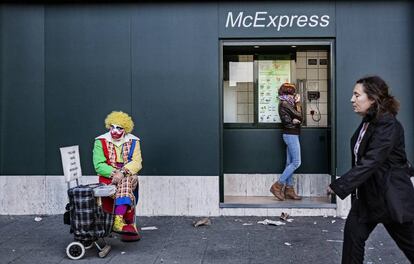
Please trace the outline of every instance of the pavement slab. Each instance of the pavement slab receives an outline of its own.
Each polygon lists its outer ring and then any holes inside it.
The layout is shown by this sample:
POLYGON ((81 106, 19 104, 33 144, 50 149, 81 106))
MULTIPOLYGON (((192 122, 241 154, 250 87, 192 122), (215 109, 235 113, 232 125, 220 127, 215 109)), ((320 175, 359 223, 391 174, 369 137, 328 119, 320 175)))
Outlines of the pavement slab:
MULTIPOLYGON (((63 215, 41 216, 41 221, 35 221, 35 216, 25 216, 0 216, 0 263, 88 263, 128 263, 161 264, 169 263, 174 264, 225 264, 229 263, 246 264, 275 263, 310 263, 327 264, 340 263, 342 247, 344 220, 340 218, 328 217, 292 217, 293 221, 280 226, 257 224, 266 219, 273 220, 281 220, 277 217, 210 217, 211 225, 194 227, 193 223, 203 217, 137 217, 138 226, 157 226, 156 230, 141 231, 142 237, 141 241, 125 243, 120 240, 118 234, 112 234, 105 239, 112 247, 111 252, 103 259, 99 258, 96 248, 89 249, 81 260, 73 261, 66 256, 66 246, 73 241, 73 235, 69 233, 69 226, 63 224, 63 215)), ((378 225, 366 243, 364 264, 383 263, 408 264, 409 262, 395 244, 382 225, 378 225)))

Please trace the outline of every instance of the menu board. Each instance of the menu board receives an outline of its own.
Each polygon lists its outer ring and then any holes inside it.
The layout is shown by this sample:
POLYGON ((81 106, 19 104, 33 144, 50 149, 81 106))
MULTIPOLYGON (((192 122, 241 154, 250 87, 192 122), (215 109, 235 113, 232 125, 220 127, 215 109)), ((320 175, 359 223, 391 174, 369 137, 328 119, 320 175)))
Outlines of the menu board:
POLYGON ((261 123, 280 123, 280 118, 278 112, 278 90, 281 85, 286 82, 290 82, 291 77, 290 72, 290 60, 258 60, 258 97, 259 101, 258 105, 259 121, 261 123))

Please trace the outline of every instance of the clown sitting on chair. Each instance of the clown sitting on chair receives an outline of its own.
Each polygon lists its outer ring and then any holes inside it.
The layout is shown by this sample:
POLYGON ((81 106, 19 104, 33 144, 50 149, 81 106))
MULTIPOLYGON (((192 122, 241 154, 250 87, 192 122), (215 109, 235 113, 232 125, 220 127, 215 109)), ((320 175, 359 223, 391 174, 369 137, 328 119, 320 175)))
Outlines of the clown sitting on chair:
POLYGON ((93 153, 93 161, 95 169, 99 177, 99 182, 116 185, 116 192, 114 200, 106 198, 108 200, 103 200, 103 206, 105 211, 112 211, 113 203, 115 203, 114 212, 115 216, 112 231, 122 234, 124 241, 139 240, 139 234, 135 224, 135 206, 137 202, 133 191, 138 187, 138 178, 137 173, 142 169, 142 160, 139 139, 135 135, 130 134, 134 127, 134 123, 129 115, 120 111, 114 111, 107 116, 105 120, 105 126, 110 131, 95 138, 93 153))

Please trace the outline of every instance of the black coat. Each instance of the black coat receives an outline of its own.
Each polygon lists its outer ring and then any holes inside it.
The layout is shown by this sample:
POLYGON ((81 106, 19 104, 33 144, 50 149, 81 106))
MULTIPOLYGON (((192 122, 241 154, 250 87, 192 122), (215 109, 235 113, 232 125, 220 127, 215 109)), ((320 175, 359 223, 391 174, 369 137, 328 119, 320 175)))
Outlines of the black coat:
MULTIPOLYGON (((401 168, 405 168, 407 163, 404 140, 404 131, 402 125, 392 114, 386 113, 378 118, 376 121, 371 121, 360 144, 357 155, 357 164, 355 165, 354 147, 363 124, 363 121, 355 132, 351 140, 352 163, 352 167, 349 171, 333 182, 330 186, 333 191, 342 199, 346 198, 349 194, 353 193, 352 211, 356 209, 360 222, 383 222, 390 221, 390 214, 387 207, 385 195, 387 175, 392 176, 393 173, 402 173, 401 168)), ((414 197, 409 198, 414 192, 412 186, 407 188, 407 183, 401 189, 402 191, 395 195, 400 195, 405 204, 401 206, 406 210, 414 211, 414 197)), ((408 176, 408 169, 404 169, 403 174, 408 176)))

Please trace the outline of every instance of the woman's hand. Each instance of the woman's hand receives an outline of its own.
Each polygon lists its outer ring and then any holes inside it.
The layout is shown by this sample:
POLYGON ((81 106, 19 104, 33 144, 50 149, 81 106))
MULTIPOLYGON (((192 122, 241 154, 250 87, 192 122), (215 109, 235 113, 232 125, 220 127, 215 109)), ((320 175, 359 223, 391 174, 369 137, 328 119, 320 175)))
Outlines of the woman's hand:
POLYGON ((301 121, 295 118, 292 120, 293 125, 294 124, 300 124, 301 122, 301 121))
POLYGON ((327 195, 335 194, 335 193, 328 185, 326 189, 327 195))

